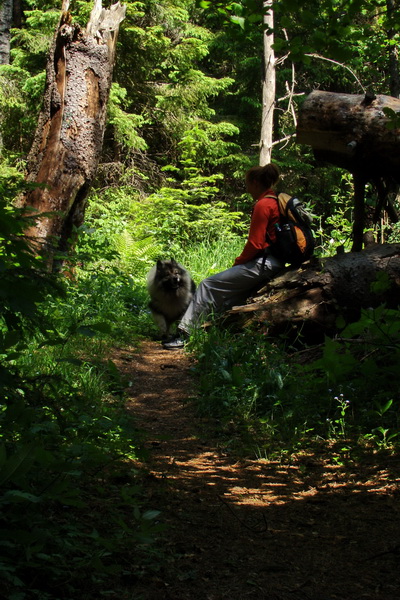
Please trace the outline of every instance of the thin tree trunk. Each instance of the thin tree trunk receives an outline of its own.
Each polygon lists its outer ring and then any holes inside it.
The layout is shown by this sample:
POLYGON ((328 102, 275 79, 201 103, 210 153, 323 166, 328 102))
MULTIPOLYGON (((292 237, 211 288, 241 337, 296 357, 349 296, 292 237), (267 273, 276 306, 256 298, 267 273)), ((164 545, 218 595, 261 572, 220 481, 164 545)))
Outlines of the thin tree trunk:
POLYGON ((400 84, 399 61, 398 47, 397 44, 393 43, 396 37, 396 31, 394 27, 396 23, 397 9, 397 0, 386 0, 387 13, 389 24, 389 29, 387 33, 389 43, 388 47, 389 61, 390 89, 390 95, 397 98, 400 98, 400 84))
POLYGON ((10 31, 12 26, 13 10, 13 0, 2 0, 0 4, 0 64, 10 64, 10 31))
POLYGON ((71 232, 83 222, 88 191, 96 171, 103 141, 107 105, 111 84, 118 30, 125 13, 125 7, 117 3, 106 10, 101 8, 101 0, 95 3, 86 31, 82 31, 78 25, 72 24, 71 16, 67 11, 63 12, 54 40, 47 66, 47 77, 44 101, 31 151, 28 157, 27 181, 37 185, 20 200, 19 204, 24 207, 32 207, 39 213, 57 213, 52 215, 38 216, 35 223, 26 234, 37 243, 40 249, 48 252, 50 266, 54 266, 52 256, 56 249, 64 251, 69 248, 71 232))
POLYGON ((352 252, 357 252, 362 250, 363 244, 363 235, 365 224, 365 190, 366 180, 364 176, 357 173, 353 173, 354 189, 354 212, 353 237, 352 252))
POLYGON ((274 42, 273 27, 274 27, 273 0, 267 0, 263 2, 264 12, 264 76, 262 90, 262 118, 260 148, 260 165, 263 166, 271 162, 272 152, 273 130, 273 123, 276 88, 275 63, 274 51, 272 46, 274 42))
POLYGON ((22 0, 13 0, 13 26, 16 28, 21 28, 22 26, 22 19, 23 13, 22 4, 22 0))

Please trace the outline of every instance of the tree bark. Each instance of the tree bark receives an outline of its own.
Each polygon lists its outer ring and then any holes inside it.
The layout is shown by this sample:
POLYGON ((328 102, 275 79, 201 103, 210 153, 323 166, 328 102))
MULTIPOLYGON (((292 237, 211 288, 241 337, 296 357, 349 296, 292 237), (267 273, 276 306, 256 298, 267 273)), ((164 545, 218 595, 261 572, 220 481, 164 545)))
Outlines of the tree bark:
POLYGON ((13 0, 2 0, 0 4, 0 64, 10 64, 10 46, 11 32, 13 13, 13 0))
POLYGON ((262 117, 260 147, 260 166, 263 166, 271 162, 273 135, 273 122, 275 102, 276 86, 275 63, 275 57, 273 47, 274 40, 273 29, 274 25, 273 8, 273 0, 268 0, 263 2, 264 12, 264 16, 263 20, 264 24, 264 74, 262 90, 262 117))
POLYGON ((73 228, 80 226, 83 222, 88 190, 96 172, 102 146, 105 126, 107 104, 112 78, 117 36, 119 26, 125 15, 125 7, 117 3, 107 10, 101 8, 101 0, 95 3, 86 31, 73 23, 69 13, 64 11, 55 35, 47 67, 46 92, 27 166, 27 181, 36 185, 18 201, 21 207, 31 207, 40 213, 57 213, 52 215, 38 216, 34 225, 27 231, 27 235, 49 254, 50 266, 53 266, 53 254, 55 249, 66 251, 73 228))
POLYGON ((307 342, 319 341, 326 335, 332 335, 337 332, 337 319, 340 315, 348 324, 358 319, 361 309, 373 308, 385 303, 390 308, 398 308, 400 295, 400 244, 383 244, 370 247, 363 251, 337 255, 322 261, 314 261, 297 270, 289 270, 271 281, 246 305, 232 308, 227 317, 228 323, 235 323, 241 327, 245 327, 255 323, 263 324, 271 335, 292 331, 301 332, 307 342))
POLYGON ((354 183, 354 215, 352 251, 361 251, 364 240, 365 213, 364 200, 366 183, 371 182, 378 191, 377 209, 375 213, 375 221, 379 218, 381 212, 386 209, 393 223, 399 219, 388 195, 400 182, 400 100, 392 97, 386 96, 338 94, 316 90, 307 97, 299 116, 297 127, 297 143, 311 145, 317 159, 323 160, 344 168, 353 173, 354 183))
POLYGON ((391 96, 398 98, 400 97, 400 83, 399 60, 398 48, 396 43, 397 27, 396 19, 397 19, 397 0, 386 0, 387 12, 387 17, 389 24, 387 35, 389 41, 388 48, 389 61, 390 91, 391 96))
POLYGON ((400 100, 389 96, 380 95, 376 96, 343 94, 315 90, 306 98, 299 116, 297 127, 297 143, 311 145, 317 158, 322 159, 364 176, 366 181, 370 181, 375 177, 391 178, 400 184, 400 128, 391 126, 392 118, 385 113, 385 109, 390 109, 396 117, 396 126, 400 113, 400 100))

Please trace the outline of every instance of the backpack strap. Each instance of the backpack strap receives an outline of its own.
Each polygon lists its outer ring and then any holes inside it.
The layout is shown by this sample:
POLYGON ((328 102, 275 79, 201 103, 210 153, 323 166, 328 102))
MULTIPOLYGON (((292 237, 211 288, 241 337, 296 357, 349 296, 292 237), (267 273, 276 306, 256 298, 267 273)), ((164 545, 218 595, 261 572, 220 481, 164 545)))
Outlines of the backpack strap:
MULTIPOLYGON (((265 198, 270 198, 276 200, 277 205, 278 209, 279 217, 283 216, 282 215, 280 209, 278 196, 269 194, 262 197, 265 198)), ((268 233, 268 231, 266 231, 266 240, 272 243, 272 241, 268 233)), ((265 261, 264 262, 265 264, 265 261)))
MULTIPOLYGON (((263 257, 262 266, 263 270, 265 267, 266 258, 268 257, 270 246, 269 246, 263 250, 262 253, 263 257)), ((261 198, 270 198, 276 200, 278 208, 279 215, 281 216, 281 212, 280 212, 278 196, 270 194, 264 196, 261 198)), ((268 240, 271 245, 272 241, 269 234, 267 229, 265 234, 266 240, 267 242, 268 240)))

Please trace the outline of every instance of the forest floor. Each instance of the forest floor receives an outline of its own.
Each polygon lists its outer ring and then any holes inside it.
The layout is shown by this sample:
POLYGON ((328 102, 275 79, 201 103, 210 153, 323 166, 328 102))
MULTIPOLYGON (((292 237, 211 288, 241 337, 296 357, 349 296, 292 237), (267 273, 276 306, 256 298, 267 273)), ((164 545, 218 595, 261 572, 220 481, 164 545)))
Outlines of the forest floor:
POLYGON ((122 373, 130 380, 128 410, 133 412, 138 425, 145 433, 148 456, 143 465, 143 480, 146 496, 146 508, 161 511, 160 519, 166 526, 157 543, 160 550, 159 567, 145 569, 124 598, 137 600, 400 600, 400 457, 386 453, 370 452, 344 465, 335 464, 328 446, 293 455, 285 461, 241 457, 227 451, 221 439, 220 427, 214 420, 198 417, 191 398, 195 381, 190 371, 190 358, 182 351, 166 351, 155 341, 144 341, 137 353, 120 349, 114 359, 122 373))

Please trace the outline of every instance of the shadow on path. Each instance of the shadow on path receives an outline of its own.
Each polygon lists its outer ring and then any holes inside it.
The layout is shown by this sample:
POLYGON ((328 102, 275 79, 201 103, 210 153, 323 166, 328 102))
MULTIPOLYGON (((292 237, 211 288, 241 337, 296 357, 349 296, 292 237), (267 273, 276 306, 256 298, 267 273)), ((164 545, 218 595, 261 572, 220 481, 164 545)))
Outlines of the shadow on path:
POLYGON ((161 518, 167 527, 161 541, 164 557, 159 572, 132 586, 132 599, 139 600, 393 600, 400 599, 400 507, 399 458, 371 455, 345 469, 332 463, 330 455, 302 454, 293 458, 290 464, 261 460, 239 460, 219 450, 218 439, 203 438, 202 431, 212 431, 214 424, 198 417, 189 399, 194 383, 190 375, 190 362, 183 352, 166 352, 156 342, 144 342, 139 354, 125 360, 122 352, 119 361, 120 369, 131 379, 129 409, 133 412, 140 427, 146 431, 149 453, 146 487, 151 508, 161 510, 161 518))

